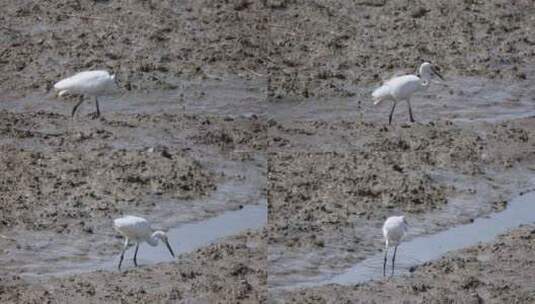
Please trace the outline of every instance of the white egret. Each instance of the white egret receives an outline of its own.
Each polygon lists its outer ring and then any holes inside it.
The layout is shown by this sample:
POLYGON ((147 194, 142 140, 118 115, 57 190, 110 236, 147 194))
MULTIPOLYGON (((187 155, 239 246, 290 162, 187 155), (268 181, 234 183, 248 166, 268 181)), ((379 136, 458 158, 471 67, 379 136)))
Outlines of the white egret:
POLYGON ((165 244, 173 257, 176 257, 169 243, 166 233, 162 231, 153 231, 150 226, 150 224, 146 219, 135 216, 126 216, 114 220, 114 227, 119 233, 125 237, 125 241, 123 249, 121 253, 118 269, 120 270, 124 255, 130 240, 136 243, 135 253, 133 258, 134 264, 137 268, 137 254, 140 244, 145 241, 146 242, 153 247, 158 245, 158 240, 162 240, 165 244))
POLYGON ((66 94, 80 94, 79 101, 74 107, 71 114, 73 117, 77 109, 83 101, 84 95, 95 96, 96 112, 94 118, 98 118, 100 114, 98 98, 100 96, 108 95, 118 88, 118 86, 115 75, 110 75, 107 71, 101 70, 97 70, 93 71, 87 71, 81 72, 60 81, 54 85, 54 89, 58 92, 58 96, 62 96, 66 94))
POLYGON ((398 76, 386 81, 380 87, 373 91, 372 96, 374 100, 374 104, 376 105, 385 100, 392 100, 393 104, 389 117, 389 124, 391 124, 392 118, 397 102, 404 100, 408 102, 410 121, 414 122, 410 101, 411 96, 416 92, 425 90, 428 87, 433 76, 437 76, 443 80, 443 78, 432 64, 424 62, 420 67, 417 75, 406 75, 398 76))
POLYGON ((404 217, 405 216, 394 216, 387 218, 382 228, 385 241, 385 252, 383 270, 383 275, 386 276, 386 269, 388 249, 390 247, 394 247, 394 253, 392 259, 392 270, 391 277, 394 273, 394 269, 395 259, 397 248, 401 242, 406 233, 408 229, 408 225, 404 217))

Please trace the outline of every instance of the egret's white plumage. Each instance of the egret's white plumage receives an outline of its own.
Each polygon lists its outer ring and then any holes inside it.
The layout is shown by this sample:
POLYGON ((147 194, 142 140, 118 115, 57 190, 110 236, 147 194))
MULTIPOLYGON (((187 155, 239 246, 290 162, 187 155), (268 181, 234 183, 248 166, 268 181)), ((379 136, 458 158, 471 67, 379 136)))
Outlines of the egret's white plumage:
POLYGON ((115 76, 110 74, 106 71, 102 70, 98 70, 94 71, 87 71, 81 72, 55 83, 54 88, 60 97, 66 94, 80 94, 80 99, 71 112, 73 117, 77 108, 83 101, 83 96, 85 95, 94 96, 96 103, 96 117, 100 116, 98 97, 113 94, 118 88, 115 76))
POLYGON ((408 229, 408 225, 404 217, 405 216, 394 216, 387 218, 382 228, 385 241, 385 253, 383 269, 383 275, 386 275, 386 268, 388 248, 390 247, 394 247, 394 254, 392 260, 392 276, 394 273, 394 269, 395 257, 397 248, 403 239, 408 229))
POLYGON ((134 263, 137 267, 137 254, 139 246, 142 242, 146 242, 153 247, 158 245, 158 240, 162 240, 167 247, 173 257, 175 256, 173 251, 168 241, 166 233, 162 231, 153 231, 150 226, 150 223, 145 219, 140 217, 128 215, 114 220, 114 227, 119 233, 125 237, 125 243, 121 254, 118 268, 120 270, 126 249, 130 240, 136 243, 136 247, 134 257, 134 263))
POLYGON ((393 104, 389 118, 389 124, 391 124, 392 118, 396 104, 400 101, 405 100, 407 101, 409 108, 410 121, 414 123, 410 101, 410 97, 416 92, 425 90, 428 87, 433 76, 437 76, 442 79, 442 77, 434 67, 429 62, 424 62, 419 69, 419 75, 405 75, 394 77, 384 82, 380 87, 373 91, 372 95, 374 102, 376 105, 384 101, 391 100, 393 104))

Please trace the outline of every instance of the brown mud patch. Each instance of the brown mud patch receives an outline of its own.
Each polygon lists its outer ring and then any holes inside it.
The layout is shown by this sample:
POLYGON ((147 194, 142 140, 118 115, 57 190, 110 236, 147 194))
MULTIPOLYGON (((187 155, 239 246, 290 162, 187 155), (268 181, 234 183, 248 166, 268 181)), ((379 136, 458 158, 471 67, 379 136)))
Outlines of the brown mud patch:
POLYGON ((89 69, 108 69, 117 73, 121 85, 128 90, 176 88, 180 79, 223 77, 230 74, 253 79, 265 74, 263 64, 267 47, 269 12, 260 1, 152 1, 148 2, 116 1, 74 2, 65 0, 52 2, 16 1, 3 1, 0 33, 2 77, 0 91, 19 94, 32 91, 48 91, 56 81, 77 71, 89 69))
POLYGON ((532 35, 535 26, 531 19, 535 9, 530 1, 429 1, 413 3, 377 0, 367 1, 351 1, 331 0, 313 1, 291 0, 268 1, 272 8, 271 29, 272 48, 269 53, 274 62, 269 66, 272 78, 271 85, 271 96, 274 100, 283 99, 289 95, 302 97, 317 96, 353 96, 355 91, 347 87, 352 84, 377 83, 386 76, 400 70, 415 72, 421 61, 428 60, 440 66, 446 75, 479 75, 488 78, 500 78, 522 81, 526 80, 526 70, 535 58, 532 35))

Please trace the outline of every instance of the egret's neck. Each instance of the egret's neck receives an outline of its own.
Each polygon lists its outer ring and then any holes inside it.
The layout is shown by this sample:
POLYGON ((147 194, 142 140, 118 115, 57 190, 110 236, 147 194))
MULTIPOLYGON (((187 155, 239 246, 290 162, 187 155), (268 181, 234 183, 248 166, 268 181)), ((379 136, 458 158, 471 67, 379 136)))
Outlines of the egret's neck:
POLYGON ((155 231, 147 241, 148 244, 154 247, 158 245, 159 238, 156 232, 155 231))

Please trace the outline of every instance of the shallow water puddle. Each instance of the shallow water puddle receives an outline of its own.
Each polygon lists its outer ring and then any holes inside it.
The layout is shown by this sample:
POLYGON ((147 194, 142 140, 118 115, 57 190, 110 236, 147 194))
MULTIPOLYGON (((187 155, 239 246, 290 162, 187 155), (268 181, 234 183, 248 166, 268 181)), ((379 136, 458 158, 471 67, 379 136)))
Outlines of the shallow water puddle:
MULTIPOLYGON (((170 229, 167 233, 171 245, 176 255, 180 254, 190 252, 196 249, 210 244, 219 239, 237 234, 248 229, 260 229, 267 223, 267 203, 263 206, 246 206, 239 210, 235 211, 229 211, 217 216, 204 221, 182 225, 176 228, 170 229)), ((173 260, 167 248, 161 242, 157 247, 152 247, 145 242, 139 247, 138 258, 138 264, 151 264, 159 262, 168 262, 173 260)), ((128 264, 134 253, 134 245, 127 250, 123 264, 127 268, 128 264)), ((118 256, 114 262, 118 263, 118 256)))
MULTIPOLYGON (((418 237, 402 243, 399 247, 396 259, 396 276, 408 274, 411 267, 430 261, 435 260, 452 251, 475 245, 480 242, 490 242, 498 235, 523 224, 535 223, 535 192, 528 192, 509 201, 507 208, 501 212, 477 219, 472 223, 455 227, 435 234, 418 237)), ((331 284, 351 285, 383 278, 382 269, 384 254, 380 253, 364 260, 341 274, 333 275, 328 278, 323 277, 315 281, 302 282, 289 286, 282 287, 282 289, 309 287, 331 284)), ((390 272, 390 266, 392 250, 391 249, 387 268, 390 272)))
MULTIPOLYGON (((249 229, 259 229, 267 223, 267 202, 263 199, 259 201, 260 205, 249 205, 235 211, 228 211, 214 217, 197 222, 180 225, 167 231, 170 243, 176 255, 183 254, 213 243, 223 238, 235 235, 249 229)), ((95 257, 72 255, 67 257, 63 256, 47 260, 47 266, 41 265, 26 265, 24 272, 20 275, 28 279, 37 279, 50 276, 56 276, 69 275, 99 270, 116 271, 119 259, 120 249, 116 255, 95 257)), ((174 260, 165 246, 160 242, 155 248, 144 243, 140 246, 138 254, 138 263, 141 267, 161 262, 170 262, 174 260)), ((134 268, 132 260, 135 247, 131 246, 125 254, 122 270, 134 268)), ((123 242, 117 239, 118 244, 123 242)))

